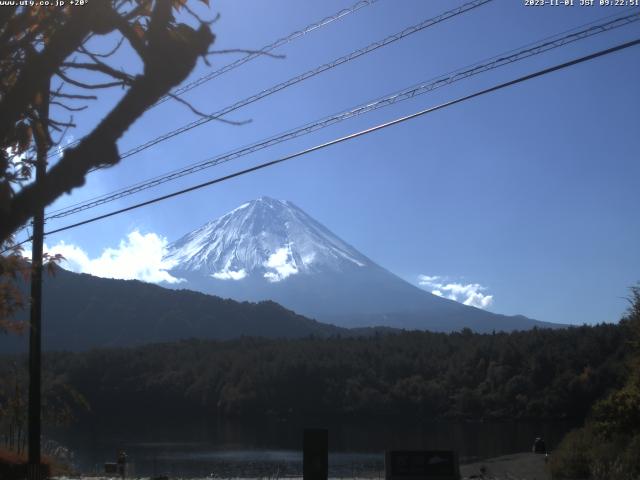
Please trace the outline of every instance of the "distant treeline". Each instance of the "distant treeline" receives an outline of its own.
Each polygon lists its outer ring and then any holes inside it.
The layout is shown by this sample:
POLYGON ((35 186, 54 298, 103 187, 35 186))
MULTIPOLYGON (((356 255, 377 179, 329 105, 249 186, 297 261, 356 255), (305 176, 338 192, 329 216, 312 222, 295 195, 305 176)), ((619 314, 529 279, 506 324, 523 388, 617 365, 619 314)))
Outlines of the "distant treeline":
MULTIPOLYGON (((270 416, 283 417, 315 415, 378 417, 401 416, 427 420, 438 418, 488 419, 548 419, 583 418, 595 400, 623 384, 628 374, 626 359, 629 352, 627 326, 606 324, 557 330, 537 330, 511 333, 475 334, 468 330, 455 333, 408 332, 361 338, 313 338, 282 340, 246 338, 225 342, 193 340, 125 349, 94 350, 82 353, 47 353, 44 362, 49 376, 67 384, 86 398, 91 409, 90 416, 122 419, 144 415, 194 415, 200 417, 270 416)), ((9 368, 10 361, 0 361, 0 371, 9 368)))

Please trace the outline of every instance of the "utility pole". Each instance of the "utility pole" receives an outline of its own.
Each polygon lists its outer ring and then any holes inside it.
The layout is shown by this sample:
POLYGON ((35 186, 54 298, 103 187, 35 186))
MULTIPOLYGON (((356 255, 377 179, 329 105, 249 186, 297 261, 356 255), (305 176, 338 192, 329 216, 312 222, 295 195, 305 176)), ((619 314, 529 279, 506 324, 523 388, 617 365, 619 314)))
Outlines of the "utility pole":
MULTIPOLYGON (((31 290, 29 355, 29 387, 28 420, 28 480, 41 480, 46 473, 41 471, 41 341, 42 331, 41 327, 42 301, 43 244, 44 236, 44 207, 39 207, 33 218, 31 290)), ((32 124, 33 132, 36 146, 36 184, 42 181, 46 173, 49 144, 48 124, 50 85, 48 78, 35 102, 38 118, 32 124)))

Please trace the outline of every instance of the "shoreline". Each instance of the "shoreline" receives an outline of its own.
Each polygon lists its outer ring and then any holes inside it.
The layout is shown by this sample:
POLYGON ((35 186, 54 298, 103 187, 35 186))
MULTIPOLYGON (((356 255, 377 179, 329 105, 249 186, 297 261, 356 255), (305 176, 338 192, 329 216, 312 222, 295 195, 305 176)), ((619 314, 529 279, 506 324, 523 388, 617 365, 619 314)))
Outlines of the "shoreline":
POLYGON ((546 467, 550 458, 545 455, 526 452, 522 453, 510 454, 462 465, 460 465, 461 479, 479 478, 501 480, 551 480, 551 475, 546 467), (481 469, 484 467, 486 469, 483 478, 481 469))
MULTIPOLYGON (((546 467, 548 458, 544 455, 527 452, 511 454, 486 459, 481 461, 460 465, 461 480, 479 479, 492 480, 551 480, 551 476, 546 467)), ((111 476, 90 474, 52 477, 52 480, 80 480, 84 479, 103 480, 120 480, 120 476, 111 476)), ((302 480, 302 477, 291 476, 275 477, 267 476, 263 477, 194 477, 189 480, 209 480, 213 478, 229 480, 256 480, 260 478, 268 478, 272 479, 279 478, 290 480, 302 480)), ((384 479, 382 471, 380 476, 344 477, 329 477, 330 480, 361 480, 384 479)), ((131 480, 151 479, 149 477, 127 477, 131 480)), ((172 476, 168 480, 174 480, 188 477, 172 476)))

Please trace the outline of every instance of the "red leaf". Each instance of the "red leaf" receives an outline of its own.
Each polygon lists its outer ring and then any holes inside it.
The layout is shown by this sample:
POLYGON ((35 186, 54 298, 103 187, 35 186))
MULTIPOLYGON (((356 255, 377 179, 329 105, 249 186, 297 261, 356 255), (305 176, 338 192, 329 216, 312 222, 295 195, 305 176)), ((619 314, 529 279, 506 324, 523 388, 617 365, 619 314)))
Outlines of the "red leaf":
POLYGON ((141 39, 143 39, 145 34, 145 32, 141 25, 137 22, 133 25, 133 29, 137 36, 141 39))
POLYGON ((173 0, 172 5, 174 9, 179 10, 186 4, 186 0, 173 0))

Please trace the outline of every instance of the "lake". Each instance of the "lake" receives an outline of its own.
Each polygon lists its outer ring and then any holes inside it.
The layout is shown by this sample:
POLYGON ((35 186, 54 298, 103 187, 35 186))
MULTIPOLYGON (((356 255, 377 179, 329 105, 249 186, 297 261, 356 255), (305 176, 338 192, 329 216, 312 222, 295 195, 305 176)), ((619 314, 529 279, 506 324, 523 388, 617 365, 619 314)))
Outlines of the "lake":
POLYGON ((512 422, 496 423, 443 421, 423 424, 405 422, 373 421, 258 421, 182 422, 167 418, 159 422, 143 422, 123 428, 107 425, 85 425, 49 431, 47 435, 73 450, 75 465, 84 473, 102 472, 104 462, 114 462, 118 449, 123 448, 128 456, 132 474, 143 476, 162 475, 192 477, 214 475, 220 477, 246 477, 302 475, 302 432, 304 427, 329 428, 329 472, 332 477, 368 476, 376 478, 384 475, 384 451, 388 449, 451 449, 457 451, 462 463, 516 452, 529 451, 536 436, 543 437, 549 449, 553 449, 567 431, 576 426, 567 422, 512 422))

